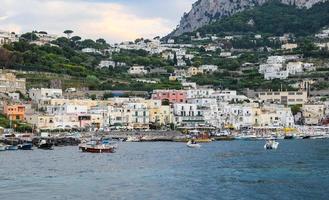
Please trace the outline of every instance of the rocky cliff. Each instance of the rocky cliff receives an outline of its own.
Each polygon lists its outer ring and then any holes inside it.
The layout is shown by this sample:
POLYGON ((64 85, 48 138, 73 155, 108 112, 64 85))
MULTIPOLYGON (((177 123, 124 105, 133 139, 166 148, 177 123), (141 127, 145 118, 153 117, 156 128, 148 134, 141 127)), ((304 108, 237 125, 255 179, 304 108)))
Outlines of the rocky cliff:
MULTIPOLYGON (((203 26, 212 22, 220 19, 224 17, 233 15, 234 14, 256 6, 259 6, 271 0, 199 0, 194 3, 190 12, 189 13, 185 13, 176 29, 170 34, 173 36, 178 36, 184 33, 188 32, 192 32, 203 26)), ((328 1, 326 0, 280 0, 280 2, 286 4, 290 5, 294 5, 300 8, 311 8, 316 3, 328 1)))

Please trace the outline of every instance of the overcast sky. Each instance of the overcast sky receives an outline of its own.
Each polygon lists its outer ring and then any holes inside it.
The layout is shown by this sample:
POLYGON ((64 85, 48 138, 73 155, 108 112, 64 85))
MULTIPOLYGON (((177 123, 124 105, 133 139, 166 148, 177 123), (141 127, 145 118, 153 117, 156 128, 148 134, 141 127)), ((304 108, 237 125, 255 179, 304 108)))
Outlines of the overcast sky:
POLYGON ((0 5, 0 30, 14 31, 19 33, 34 30, 45 30, 49 33, 62 34, 63 30, 67 29, 71 29, 75 31, 75 35, 79 35, 85 38, 104 38, 110 42, 118 42, 122 41, 133 40, 139 37, 150 38, 157 36, 163 36, 170 32, 175 28, 184 12, 188 12, 192 4, 195 0, 1 0, 0 5))

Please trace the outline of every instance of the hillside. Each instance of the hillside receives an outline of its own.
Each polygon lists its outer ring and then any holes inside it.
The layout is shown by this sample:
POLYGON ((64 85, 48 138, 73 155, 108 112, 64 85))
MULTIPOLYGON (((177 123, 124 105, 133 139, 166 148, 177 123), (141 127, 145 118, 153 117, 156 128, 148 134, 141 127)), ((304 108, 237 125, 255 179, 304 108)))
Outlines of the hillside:
POLYGON ((171 65, 167 61, 163 59, 158 55, 151 55, 142 50, 122 50, 118 52, 109 52, 113 48, 102 39, 94 41, 90 39, 83 40, 78 36, 74 36, 70 38, 60 37, 48 44, 42 45, 36 45, 34 42, 38 40, 35 33, 26 33, 21 36, 19 41, 7 44, 0 48, 0 64, 1 68, 13 70, 23 71, 22 73, 18 72, 18 76, 27 79, 27 88, 38 87, 50 87, 52 80, 60 80, 63 89, 71 87, 80 88, 88 88, 94 90, 114 90, 118 89, 123 90, 152 90, 158 88, 180 88, 180 84, 176 83, 169 83, 167 79, 163 79, 163 77, 155 75, 151 77, 159 79, 158 84, 153 84, 141 83, 134 81, 134 77, 128 75, 127 71, 131 65, 140 65, 154 67, 165 67, 171 65), (110 59, 116 62, 125 63, 126 66, 116 67, 99 68, 98 66, 102 60, 108 60, 110 59), (94 49, 95 52, 91 52, 87 53, 81 50, 86 49, 94 49))
MULTIPOLYGON (((178 36, 184 33, 192 32, 204 26, 230 16, 232 16, 243 11, 248 10, 252 8, 261 6, 266 3, 274 1, 272 0, 243 0, 245 1, 237 0, 200 0, 193 4, 192 10, 188 13, 185 13, 180 22, 179 26, 169 36, 178 36)), ((286 5, 291 5, 296 8, 303 9, 308 9, 317 4, 321 2, 325 2, 328 0, 275 0, 278 2, 282 3, 286 5)))
POLYGON ((273 1, 256 8, 241 12, 230 17, 223 18, 223 19, 204 26, 191 33, 184 33, 183 35, 176 37, 182 39, 194 35, 198 31, 201 35, 212 34, 261 34, 279 36, 288 33, 292 33, 298 36, 308 36, 317 32, 326 25, 329 25, 329 2, 321 3, 314 5, 311 9, 302 8, 304 9, 299 9, 294 6, 284 4, 274 1, 273 1))

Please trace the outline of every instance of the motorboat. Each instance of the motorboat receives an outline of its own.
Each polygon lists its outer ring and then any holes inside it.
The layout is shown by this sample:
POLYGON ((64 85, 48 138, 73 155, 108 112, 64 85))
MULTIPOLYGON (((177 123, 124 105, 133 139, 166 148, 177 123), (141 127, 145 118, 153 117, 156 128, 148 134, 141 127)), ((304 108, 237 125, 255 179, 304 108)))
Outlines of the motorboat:
POLYGON ((186 147, 193 148, 199 148, 202 146, 194 141, 190 140, 189 140, 186 145, 188 146, 186 147))
POLYGON ((105 140, 101 141, 92 141, 82 144, 79 145, 79 149, 83 152, 94 153, 115 153, 115 150, 118 148, 117 143, 113 142, 111 142, 108 140, 105 140))
POLYGON ((32 150, 33 144, 31 143, 22 143, 24 144, 20 144, 18 145, 18 149, 23 150, 32 150))
POLYGON ((38 149, 49 150, 53 150, 53 143, 51 143, 51 142, 44 139, 40 141, 38 145, 38 149))
POLYGON ((278 148, 279 142, 278 142, 274 140, 268 140, 264 146, 264 149, 269 149, 267 150, 273 149, 277 149, 278 148))

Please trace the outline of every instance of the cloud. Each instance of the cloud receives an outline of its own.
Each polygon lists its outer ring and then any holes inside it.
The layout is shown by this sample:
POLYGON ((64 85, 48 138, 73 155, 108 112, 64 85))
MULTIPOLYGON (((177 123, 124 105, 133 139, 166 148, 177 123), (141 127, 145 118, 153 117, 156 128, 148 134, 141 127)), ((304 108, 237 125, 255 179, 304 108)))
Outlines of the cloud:
POLYGON ((131 0, 97 0, 95 1, 87 0, 22 0, 18 1, 6 0, 2 0, 0 9, 0 13, 4 13, 0 20, 0 27, 11 28, 16 29, 7 31, 19 31, 44 30, 50 33, 61 34, 63 30, 68 29, 74 30, 76 34, 86 38, 89 37, 95 39, 102 37, 112 42, 116 42, 126 40, 133 40, 138 37, 151 38, 159 35, 162 36, 170 32, 177 24, 182 13, 182 10, 186 10, 192 0, 166 0, 168 1, 156 0, 133 1, 131 0))
POLYGON ((6 20, 8 17, 9 16, 0 16, 0 21, 6 20))

